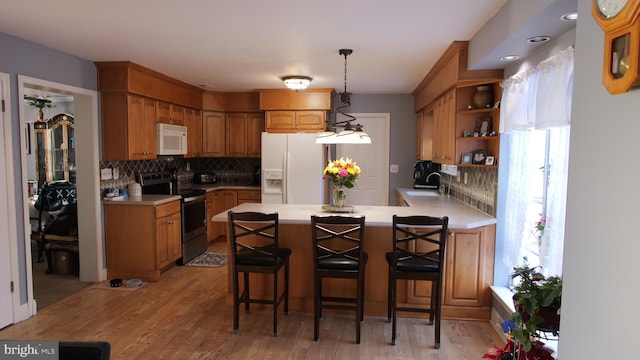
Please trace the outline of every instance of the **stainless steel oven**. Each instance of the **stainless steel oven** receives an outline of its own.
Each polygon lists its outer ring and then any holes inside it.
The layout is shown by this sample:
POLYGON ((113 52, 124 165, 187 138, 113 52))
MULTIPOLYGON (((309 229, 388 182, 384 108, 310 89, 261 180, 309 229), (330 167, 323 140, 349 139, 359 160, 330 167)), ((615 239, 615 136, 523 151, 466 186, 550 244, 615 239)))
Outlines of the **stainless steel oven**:
POLYGON ((138 182, 140 182, 143 194, 156 194, 181 195, 182 248, 182 257, 178 260, 177 264, 185 264, 192 260, 206 251, 208 246, 207 237, 207 221, 206 216, 207 212, 206 195, 205 190, 187 188, 185 189, 179 189, 171 182, 172 178, 170 172, 155 172, 151 173, 142 173, 138 174, 138 182))
POLYGON ((182 196, 182 256, 181 263, 187 263, 207 250, 208 243, 207 240, 207 221, 206 216, 207 212, 206 193, 201 190, 194 190, 195 194, 191 192, 182 196))

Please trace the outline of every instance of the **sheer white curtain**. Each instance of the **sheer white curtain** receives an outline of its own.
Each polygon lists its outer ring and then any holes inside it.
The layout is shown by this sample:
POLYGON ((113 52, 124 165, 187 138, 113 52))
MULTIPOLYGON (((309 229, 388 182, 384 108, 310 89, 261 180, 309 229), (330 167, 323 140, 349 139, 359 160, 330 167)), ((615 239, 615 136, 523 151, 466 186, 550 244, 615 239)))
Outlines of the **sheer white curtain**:
POLYGON ((503 158, 509 158, 507 174, 508 181, 501 185, 506 195, 505 218, 498 220, 504 222, 504 248, 502 260, 509 269, 522 262, 522 257, 530 252, 528 239, 537 219, 532 219, 532 208, 546 206, 541 212, 547 213, 544 232, 539 241, 539 261, 547 274, 560 274, 562 265, 562 253, 564 238, 564 224, 566 208, 566 185, 568 165, 569 135, 569 128, 571 116, 571 99, 573 80, 573 46, 543 61, 533 68, 502 81, 501 118, 500 131, 509 145, 504 151, 508 151, 503 158), (536 176, 540 176, 540 162, 534 160, 533 152, 545 152, 544 147, 535 149, 533 143, 541 143, 534 140, 534 129, 548 129, 549 145, 546 150, 549 154, 546 200, 536 202, 537 191, 535 182, 536 176))
POLYGON ((549 144, 550 149, 553 149, 550 159, 547 192, 547 213, 545 230, 540 243, 540 263, 543 267, 547 275, 558 274, 562 274, 562 264, 566 208, 569 146, 570 136, 570 128, 566 126, 550 129, 549 134, 550 139, 549 144))

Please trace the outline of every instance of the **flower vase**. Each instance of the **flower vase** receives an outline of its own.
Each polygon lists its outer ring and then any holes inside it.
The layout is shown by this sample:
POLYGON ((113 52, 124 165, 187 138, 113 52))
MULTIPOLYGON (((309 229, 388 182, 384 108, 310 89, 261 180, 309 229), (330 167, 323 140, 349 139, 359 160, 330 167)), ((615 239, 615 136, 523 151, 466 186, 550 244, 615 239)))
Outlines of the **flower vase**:
POLYGON ((346 200, 346 194, 342 186, 340 185, 334 185, 333 192, 333 205, 341 209, 344 205, 346 200))

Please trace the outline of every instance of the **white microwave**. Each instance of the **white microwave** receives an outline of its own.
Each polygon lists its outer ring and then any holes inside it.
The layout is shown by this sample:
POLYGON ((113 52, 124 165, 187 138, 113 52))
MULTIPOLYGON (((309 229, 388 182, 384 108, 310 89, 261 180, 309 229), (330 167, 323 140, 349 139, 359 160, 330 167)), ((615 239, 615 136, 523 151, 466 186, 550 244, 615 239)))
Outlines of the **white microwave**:
POLYGON ((187 128, 184 126, 160 123, 156 123, 157 147, 157 155, 185 155, 187 152, 187 128))

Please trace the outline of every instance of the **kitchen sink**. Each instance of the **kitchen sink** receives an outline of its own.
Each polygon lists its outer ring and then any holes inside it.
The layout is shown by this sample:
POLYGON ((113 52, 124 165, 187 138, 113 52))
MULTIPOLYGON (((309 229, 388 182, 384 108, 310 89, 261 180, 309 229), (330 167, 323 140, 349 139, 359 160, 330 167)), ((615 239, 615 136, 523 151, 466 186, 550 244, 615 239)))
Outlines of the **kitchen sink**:
POLYGON ((413 191, 408 191, 405 193, 409 196, 439 196, 439 192, 435 191, 423 190, 417 190, 413 191))

